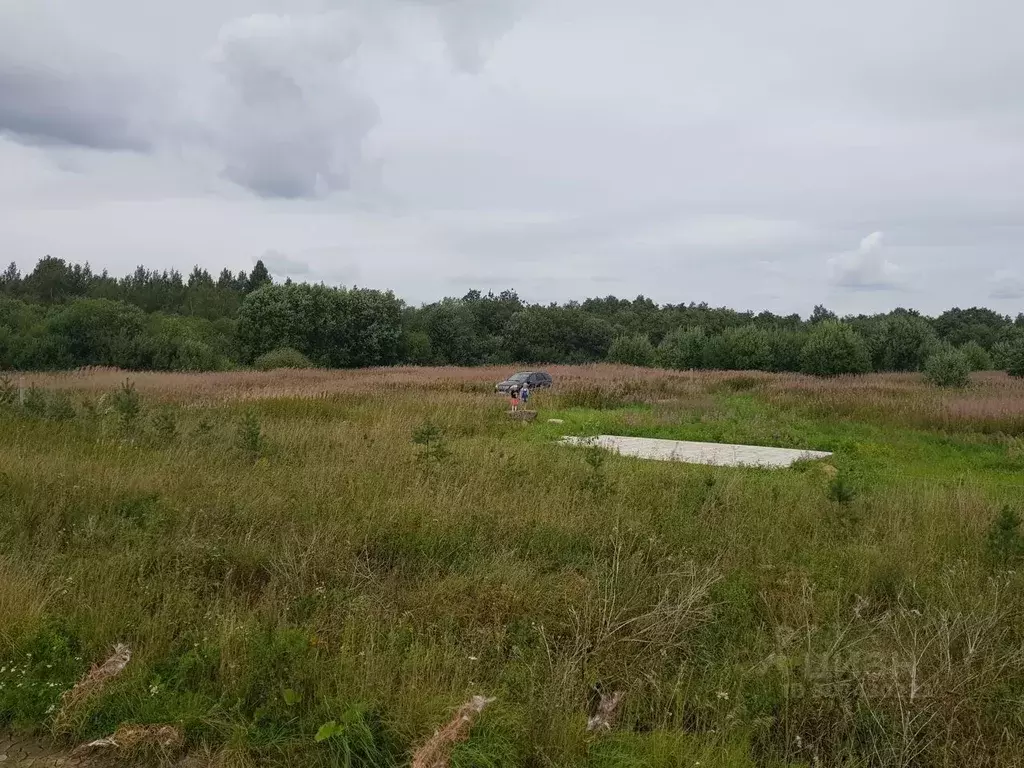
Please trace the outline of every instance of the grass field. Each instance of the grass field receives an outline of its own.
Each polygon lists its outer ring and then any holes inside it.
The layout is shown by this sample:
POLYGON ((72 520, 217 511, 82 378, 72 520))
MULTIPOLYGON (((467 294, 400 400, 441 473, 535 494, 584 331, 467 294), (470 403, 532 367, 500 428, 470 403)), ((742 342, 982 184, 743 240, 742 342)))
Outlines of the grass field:
POLYGON ((102 736, 125 724, 172 724, 183 730, 188 748, 224 765, 400 766, 474 694, 496 698, 451 753, 451 766, 665 767, 706 766, 988 766, 1017 764, 1024 753, 1024 533, 1024 381, 981 373, 967 391, 937 391, 910 374, 819 380, 792 375, 666 372, 597 365, 551 369, 559 387, 536 395, 537 423, 512 423, 492 389, 507 369, 414 369, 172 375, 96 371, 24 377, 25 394, 0 390, 0 544, 0 728, 35 729, 71 743, 102 736), (834 451, 833 461, 780 470, 735 469, 640 461, 556 446, 561 435, 599 433, 747 443, 834 451), (59 697, 120 641, 134 653, 123 673, 70 709, 59 697), (596 734, 585 729, 594 686, 625 693, 614 729, 596 734))

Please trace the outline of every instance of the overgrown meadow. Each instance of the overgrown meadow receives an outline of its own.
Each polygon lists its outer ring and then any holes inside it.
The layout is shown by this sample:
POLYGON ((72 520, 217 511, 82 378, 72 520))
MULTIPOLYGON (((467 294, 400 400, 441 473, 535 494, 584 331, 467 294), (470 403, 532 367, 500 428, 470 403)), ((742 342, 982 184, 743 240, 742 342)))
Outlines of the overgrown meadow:
POLYGON ((1024 753, 1024 529, 1024 380, 976 373, 968 390, 932 389, 915 373, 828 379, 757 373, 678 373, 611 366, 555 367, 556 389, 536 394, 537 422, 512 422, 492 387, 507 369, 402 369, 206 374, 129 374, 112 370, 17 377, 0 384, 0 729, 32 730, 72 745, 132 725, 172 725, 184 735, 186 751, 218 765, 400 766, 472 696, 495 697, 450 753, 450 766, 473 766, 989 766, 1017 764, 1024 753), (624 434, 833 450, 833 460, 778 470, 721 468, 640 461, 555 444, 565 434, 624 434), (63 695, 117 644, 131 648, 131 662, 101 689, 69 702, 63 695), (596 702, 615 691, 623 695, 608 729, 587 730, 596 702))

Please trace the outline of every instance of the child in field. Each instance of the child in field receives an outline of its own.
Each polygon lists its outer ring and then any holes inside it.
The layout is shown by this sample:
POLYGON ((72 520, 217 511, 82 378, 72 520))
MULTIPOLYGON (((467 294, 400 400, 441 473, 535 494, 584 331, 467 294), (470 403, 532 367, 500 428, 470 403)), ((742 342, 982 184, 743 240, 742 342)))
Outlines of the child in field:
POLYGON ((519 400, 519 392, 515 388, 509 390, 511 412, 512 410, 514 412, 518 410, 519 400))
POLYGON ((527 384, 524 383, 519 392, 519 398, 522 405, 526 407, 530 396, 530 392, 527 384))

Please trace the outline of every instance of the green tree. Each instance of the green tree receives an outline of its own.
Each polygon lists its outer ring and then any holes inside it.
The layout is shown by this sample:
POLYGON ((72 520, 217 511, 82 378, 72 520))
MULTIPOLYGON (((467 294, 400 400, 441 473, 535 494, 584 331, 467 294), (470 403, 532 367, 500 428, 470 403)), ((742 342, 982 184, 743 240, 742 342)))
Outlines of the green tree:
POLYGON ((719 367, 736 370, 772 370, 774 362, 772 332, 767 329, 752 325, 746 325, 726 330, 722 335, 724 363, 719 367))
POLYGON ((973 340, 986 349, 990 349, 993 344, 1000 339, 1001 334, 1013 324, 1010 318, 985 308, 973 307, 966 309, 955 307, 938 316, 933 322, 939 337, 955 346, 960 346, 973 340))
POLYGON ((429 335, 423 330, 412 330, 404 332, 401 344, 402 348, 401 359, 415 365, 430 365, 434 363, 435 359, 429 335))
POLYGON ((814 305, 814 307, 809 319, 809 323, 814 324, 838 320, 838 316, 833 312, 822 305, 814 305))
POLYGON ((423 309, 424 323, 432 352, 441 363, 452 365, 473 365, 481 361, 483 349, 481 335, 476 318, 468 305, 461 301, 449 299, 423 309))
POLYGON ((114 366, 124 368, 137 368, 142 362, 138 355, 138 347, 146 319, 145 314, 137 307, 121 302, 116 302, 103 299, 79 299, 68 304, 47 322, 47 333, 63 339, 63 345, 73 364, 77 366, 114 366))
POLYGON ((250 362, 264 353, 280 347, 291 347, 305 355, 316 364, 336 368, 387 365, 397 362, 402 325, 402 305, 392 294, 363 289, 333 289, 319 284, 268 285, 247 296, 239 310, 237 340, 243 360, 250 362))
POLYGON ((1008 345, 1005 358, 1007 373, 1011 376, 1020 378, 1024 378, 1024 339, 1018 339, 1008 345))
POLYGON ((960 349, 967 359, 972 371, 987 371, 993 369, 993 365, 992 356, 982 347, 977 342, 972 340, 963 345, 960 349))
POLYGON ((262 260, 257 260, 252 271, 247 279, 246 286, 246 291, 250 293, 273 283, 268 270, 262 260))
POLYGON ((881 325, 881 333, 875 340, 875 351, 874 358, 876 370, 899 371, 915 371, 921 369, 929 355, 934 353, 938 342, 936 334, 930 324, 922 317, 904 311, 890 315, 881 325))
POLYGON ((628 365, 647 367, 653 366, 655 362, 655 349, 646 335, 639 334, 628 336, 620 336, 613 341, 608 351, 607 357, 608 361, 628 365))
POLYGON ((20 272, 15 262, 11 262, 0 276, 0 296, 17 297, 21 291, 22 280, 20 272))
POLYGON ((82 270, 75 271, 62 259, 47 256, 38 262, 33 272, 24 278, 24 291, 28 296, 37 301, 48 304, 61 303, 75 296, 84 294, 84 287, 81 283, 82 270))
POLYGON ((594 362, 605 359, 612 341, 613 333, 607 321, 587 313, 578 306, 570 305, 562 307, 552 305, 547 307, 531 306, 515 314, 506 326, 502 336, 504 351, 508 360, 526 363, 581 363, 594 362))
POLYGON ((867 346, 862 337, 846 324, 833 320, 824 320, 816 325, 811 332, 801 352, 801 370, 805 373, 821 376, 861 373, 870 371, 871 361, 867 346))

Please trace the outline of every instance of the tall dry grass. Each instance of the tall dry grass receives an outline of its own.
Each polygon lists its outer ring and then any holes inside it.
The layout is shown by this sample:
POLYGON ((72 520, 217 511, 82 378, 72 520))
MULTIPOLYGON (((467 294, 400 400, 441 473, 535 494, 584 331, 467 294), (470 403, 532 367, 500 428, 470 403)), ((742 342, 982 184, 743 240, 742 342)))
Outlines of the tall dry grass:
MULTIPOLYGON (((827 476, 814 472, 765 472, 612 460, 590 466, 583 455, 532 438, 531 427, 511 423, 489 389, 504 371, 399 369, 384 371, 132 376, 148 403, 176 403, 177 438, 167 443, 148 433, 146 409, 133 435, 110 413, 57 422, 0 412, 0 664, 0 685, 0 720, 48 727, 61 697, 118 638, 131 645, 133 661, 95 697, 83 701, 73 736, 86 742, 125 726, 180 726, 189 747, 225 750, 243 765, 405 765, 459 704, 479 695, 498 697, 445 756, 453 765, 674 766, 683 760, 722 765, 1011 765, 1024 746, 1018 708, 1024 689, 1024 601, 1019 568, 987 560, 986 545, 997 509, 979 485, 880 484, 843 503, 829 496, 827 476), (623 695, 615 731, 596 740, 587 730, 588 693, 597 684, 623 695), (424 462, 411 435, 428 420, 441 428, 447 454, 424 462), (237 449, 237 429, 246 410, 258 420, 266 444, 257 457, 237 449), (337 724, 321 742, 314 738, 324 723, 337 724)), ((740 374, 682 374, 597 366, 553 371, 567 400, 604 407, 748 396, 808 409, 881 397, 862 417, 896 425, 906 419, 888 399, 893 389, 915 398, 918 385, 911 377, 872 377, 879 396, 855 382, 809 382, 802 377, 740 374)), ((123 381, 120 371, 35 378, 36 383, 95 398, 123 381)), ((970 396, 1017 386, 985 375, 970 396)))
MULTIPOLYGON (((681 372, 603 364, 580 366, 555 366, 547 367, 573 404, 613 407, 695 397, 717 392, 748 392, 760 394, 779 406, 804 409, 815 414, 927 428, 1024 435, 1024 380, 993 372, 974 374, 968 390, 944 390, 928 385, 920 374, 873 374, 828 378, 747 371, 701 371, 681 372)), ((48 374, 25 374, 24 384, 94 395, 109 393, 129 377, 144 395, 161 400, 193 404, 294 397, 309 398, 408 392, 458 392, 486 394, 512 370, 507 367, 448 368, 400 367, 343 371, 305 370, 180 374, 94 369, 48 374)))

